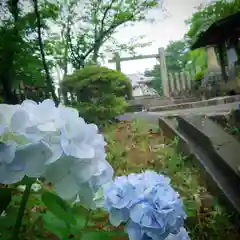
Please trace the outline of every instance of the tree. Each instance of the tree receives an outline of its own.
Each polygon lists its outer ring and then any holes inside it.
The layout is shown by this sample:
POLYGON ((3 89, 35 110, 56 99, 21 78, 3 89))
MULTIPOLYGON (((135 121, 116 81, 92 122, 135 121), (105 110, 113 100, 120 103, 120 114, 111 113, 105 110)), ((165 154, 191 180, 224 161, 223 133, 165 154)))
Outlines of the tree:
POLYGON ((130 80, 123 74, 118 71, 109 69, 105 67, 93 66, 87 66, 84 68, 75 70, 74 73, 65 77, 61 84, 63 90, 68 92, 72 95, 73 99, 75 94, 76 98, 75 101, 71 101, 71 105, 77 108, 83 118, 88 121, 98 123, 103 123, 124 112, 127 106, 125 99, 130 99, 132 95, 132 88, 130 80))
MULTIPOLYGON (((188 60, 186 56, 187 56, 187 51, 188 49, 186 44, 184 40, 177 40, 179 41, 174 41, 170 42, 166 48, 167 55, 166 57, 166 61, 167 71, 170 72, 179 72, 183 70, 188 60)), ((160 66, 161 65, 158 64, 154 65, 152 70, 149 70, 145 71, 144 75, 149 77, 153 77, 153 79, 150 85, 153 88, 161 95, 162 95, 162 86, 161 79, 160 66)))
POLYGON ((52 81, 49 70, 46 60, 45 55, 43 42, 42 38, 41 27, 41 19, 38 7, 38 2, 37 0, 33 0, 34 10, 36 17, 37 25, 38 41, 41 55, 42 59, 43 66, 45 71, 46 79, 46 83, 51 93, 53 99, 56 104, 58 103, 58 99, 55 92, 52 81))
MULTIPOLYGON (((42 70, 43 68, 41 53, 39 46, 39 34, 35 34, 39 31, 39 26, 43 37, 48 29, 48 20, 55 19, 58 13, 56 5, 51 3, 46 0, 39 0, 39 5, 38 12, 41 19, 37 20, 37 16, 33 6, 32 1, 26 1, 17 4, 17 10, 12 11, 14 1, 6 1, 2 3, 0 11, 1 11, 0 34, 0 78, 5 102, 12 103, 18 103, 14 89, 18 88, 20 82, 33 86, 46 87, 46 73, 42 70)), ((52 62, 49 58, 45 60, 49 68, 52 68, 52 62)))
MULTIPOLYGON (((71 61, 74 67, 78 69, 84 66, 85 61, 89 58, 96 63, 98 59, 100 49, 105 42, 110 39, 117 29, 121 26, 138 21, 146 20, 146 12, 158 5, 158 1, 154 0, 133 0, 129 1, 125 0, 112 0, 108 1, 102 0, 92 0, 84 5, 83 9, 85 9, 80 17, 76 16, 68 20, 70 21, 68 32, 68 43, 70 47, 71 57, 71 61), (74 24, 78 28, 77 31, 73 28, 74 24)), ((74 13, 76 5, 68 11, 74 13)))
POLYGON ((178 72, 183 70, 185 66, 187 61, 186 54, 188 50, 188 46, 187 46, 185 41, 183 40, 180 40, 176 41, 171 41, 168 45, 166 49, 167 56, 166 59, 166 65, 169 72, 178 72))
MULTIPOLYGON (((15 92, 21 82, 31 86, 36 86, 44 88, 51 92, 52 98, 57 102, 52 75, 53 69, 59 66, 63 72, 63 76, 67 75, 70 64, 76 69, 88 64, 96 64, 102 53, 100 50, 105 43, 112 38, 113 33, 121 26, 138 21, 146 20, 145 13, 158 5, 158 0, 136 0, 126 1, 114 0, 110 1, 102 0, 92 0, 89 2, 83 3, 76 0, 58 0, 54 3, 49 0, 16 0, 7 0, 1 1, 0 10, 0 79, 5 102, 12 103, 18 102, 15 92), (80 6, 83 11, 79 12, 80 6)), ((118 43, 113 41, 115 46, 133 51, 135 47, 143 46, 144 44, 138 42, 138 37, 130 46, 126 43, 118 43)), ((114 51, 106 43, 104 51, 114 51)))
POLYGON ((14 59, 17 49, 16 42, 19 42, 19 32, 17 27, 19 14, 19 10, 18 6, 19 0, 8 1, 7 7, 13 18, 11 22, 12 24, 11 28, 7 29, 1 29, 1 43, 2 43, 0 55, 1 55, 0 62, 1 69, 0 74, 0 78, 2 85, 4 97, 5 101, 10 104, 16 104, 17 100, 16 96, 12 91, 12 74, 14 59), (2 44, 5 43, 4 45, 2 44))
POLYGON ((205 49, 195 49, 197 50, 187 52, 186 56, 187 62, 185 66, 185 70, 194 71, 198 68, 203 70, 207 68, 207 54, 205 49))
POLYGON ((159 95, 162 95, 163 91, 162 86, 161 75, 160 70, 160 66, 161 65, 157 64, 153 66, 153 69, 149 70, 145 70, 144 75, 144 76, 148 77, 152 77, 152 81, 149 83, 149 87, 150 87, 156 90, 159 95))
POLYGON ((187 20, 186 19, 186 23, 189 27, 189 30, 186 35, 188 39, 189 44, 191 44, 196 41, 197 38, 201 32, 205 31, 212 23, 228 16, 239 11, 240 9, 240 1, 238 0, 227 1, 223 0, 220 0, 204 5, 203 4, 198 7, 196 12, 187 20))

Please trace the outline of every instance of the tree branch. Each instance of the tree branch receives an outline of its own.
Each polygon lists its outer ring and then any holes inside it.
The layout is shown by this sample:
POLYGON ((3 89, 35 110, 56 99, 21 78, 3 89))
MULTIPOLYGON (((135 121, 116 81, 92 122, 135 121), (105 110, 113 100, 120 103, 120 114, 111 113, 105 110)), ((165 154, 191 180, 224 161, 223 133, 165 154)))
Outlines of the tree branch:
POLYGON ((104 24, 104 22, 106 18, 108 13, 112 7, 113 3, 118 0, 111 0, 110 4, 109 5, 105 10, 104 15, 103 13, 103 17, 101 21, 101 26, 100 33, 103 32, 104 24))
POLYGON ((32 0, 34 5, 34 9, 37 21, 37 25, 38 41, 41 54, 42 58, 42 61, 46 75, 46 79, 47 85, 51 93, 53 99, 56 105, 57 104, 59 103, 58 98, 54 90, 54 87, 51 79, 49 70, 46 62, 44 49, 41 32, 41 21, 39 12, 38 7, 38 1, 36 0, 32 0))

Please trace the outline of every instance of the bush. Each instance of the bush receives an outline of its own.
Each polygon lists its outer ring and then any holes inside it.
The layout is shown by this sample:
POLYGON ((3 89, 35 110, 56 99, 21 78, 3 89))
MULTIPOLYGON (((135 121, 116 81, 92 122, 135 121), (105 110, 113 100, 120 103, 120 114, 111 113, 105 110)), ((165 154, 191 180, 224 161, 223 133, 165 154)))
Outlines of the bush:
POLYGON ((121 72, 109 69, 105 67, 93 66, 88 66, 83 69, 77 70, 71 75, 65 77, 63 81, 61 86, 64 92, 71 92, 76 98, 76 100, 71 102, 70 105, 78 109, 81 116, 89 122, 92 122, 100 124, 112 119, 118 115, 123 113, 128 105, 125 99, 131 99, 132 95, 132 89, 130 80, 123 74, 121 72))
POLYGON ((197 72, 196 75, 195 75, 193 80, 196 81, 201 81, 204 77, 205 72, 203 71, 199 71, 201 72, 197 72))

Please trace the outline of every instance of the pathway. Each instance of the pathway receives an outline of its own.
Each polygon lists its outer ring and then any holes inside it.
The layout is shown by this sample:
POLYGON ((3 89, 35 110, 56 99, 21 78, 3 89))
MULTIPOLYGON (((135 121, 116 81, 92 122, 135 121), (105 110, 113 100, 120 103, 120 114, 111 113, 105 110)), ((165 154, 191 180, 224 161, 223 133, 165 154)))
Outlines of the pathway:
POLYGON ((240 101, 236 102, 230 103, 203 107, 195 108, 172 110, 157 112, 143 112, 127 113, 119 116, 118 119, 121 120, 129 120, 137 118, 142 118, 146 120, 153 121, 157 120, 159 117, 176 116, 197 115, 204 115, 208 116, 215 115, 223 115, 229 113, 231 110, 239 108, 240 101))

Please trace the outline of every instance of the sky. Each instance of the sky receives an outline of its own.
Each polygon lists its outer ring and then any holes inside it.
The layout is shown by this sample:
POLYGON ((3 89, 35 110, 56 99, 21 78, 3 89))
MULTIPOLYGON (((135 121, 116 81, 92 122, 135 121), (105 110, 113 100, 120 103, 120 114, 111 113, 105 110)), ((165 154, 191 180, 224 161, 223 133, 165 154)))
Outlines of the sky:
MULTIPOLYGON (((138 23, 131 27, 122 28, 116 33, 114 37, 120 42, 123 38, 125 42, 129 38, 135 37, 141 35, 146 35, 145 42, 152 42, 151 46, 148 46, 138 50, 138 54, 157 54, 158 48, 163 47, 165 48, 170 41, 179 40, 184 36, 188 29, 184 21, 190 17, 195 10, 195 8, 202 3, 208 2, 210 0, 164 0, 164 6, 167 10, 167 14, 160 11, 154 11, 152 17, 156 18, 155 23, 138 23)), ((139 72, 142 73, 146 69, 151 69, 154 64, 158 61, 155 59, 146 59, 144 60, 138 60, 123 62, 121 62, 121 71, 126 74, 130 74, 139 72)), ((115 63, 107 63, 103 64, 108 67, 114 69, 115 67, 115 63)), ((127 56, 120 53, 120 54, 121 58, 127 56)))

